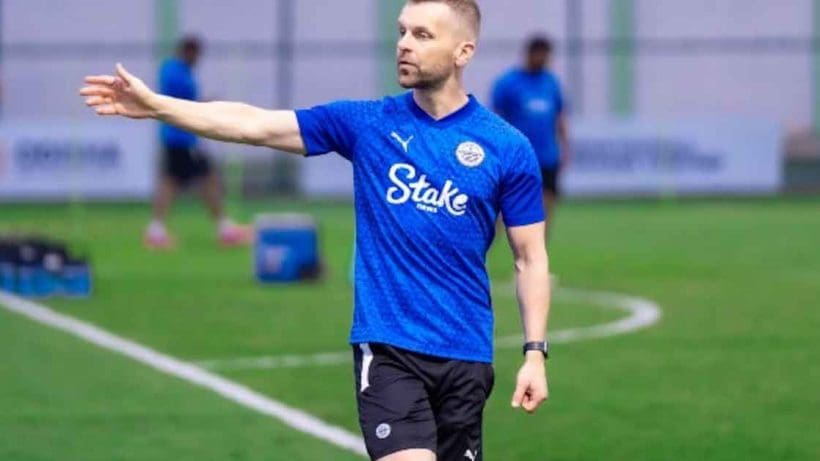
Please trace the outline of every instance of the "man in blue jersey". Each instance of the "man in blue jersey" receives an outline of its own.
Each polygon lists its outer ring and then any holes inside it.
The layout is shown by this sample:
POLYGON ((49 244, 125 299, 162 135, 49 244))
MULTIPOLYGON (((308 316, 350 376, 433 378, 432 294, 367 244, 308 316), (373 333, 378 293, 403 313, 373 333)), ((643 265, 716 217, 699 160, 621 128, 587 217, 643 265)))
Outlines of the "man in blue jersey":
POLYGON ((98 114, 159 119, 214 139, 261 145, 310 156, 335 151, 353 163, 356 219, 355 304, 350 342, 353 346, 359 421, 371 459, 386 461, 457 461, 482 459, 482 413, 493 386, 493 312, 485 260, 495 232, 496 217, 502 213, 515 261, 517 294, 522 318, 524 362, 518 373, 511 405, 533 413, 548 396, 545 363, 547 354, 546 327, 549 305, 548 261, 544 243, 544 218, 539 167, 527 139, 465 92, 462 82, 463 71, 474 55, 480 26, 480 13, 475 0, 408 0, 398 20, 397 69, 400 85, 413 91, 375 101, 341 101, 297 111, 272 111, 232 102, 197 103, 157 95, 118 64, 117 75, 91 76, 81 93, 98 114))
MULTIPOLYGON (((160 127, 160 139, 162 147, 162 168, 154 198, 152 220, 145 232, 145 244, 151 248, 160 249, 172 247, 175 243, 165 224, 168 212, 179 189, 195 182, 199 183, 204 201, 217 224, 217 235, 222 244, 228 246, 246 244, 249 239, 249 232, 244 228, 235 224, 224 215, 220 182, 218 176, 209 159, 198 146, 197 136, 190 132, 163 122, 160 127)), ((186 100, 195 101, 199 98, 199 90, 193 71, 199 59, 202 47, 200 41, 194 37, 187 37, 180 40, 175 57, 168 59, 162 64, 159 74, 159 92, 164 95, 186 100)))
POLYGON ((546 223, 546 232, 548 241, 550 224, 555 216, 555 207, 560 191, 560 173, 569 160, 569 144, 567 124, 564 112, 564 102, 558 78, 551 72, 552 42, 544 37, 534 37, 527 43, 525 61, 523 67, 510 70, 500 77, 494 85, 491 98, 493 109, 512 125, 521 131, 532 143, 540 165, 544 189, 544 202, 549 218, 546 223))

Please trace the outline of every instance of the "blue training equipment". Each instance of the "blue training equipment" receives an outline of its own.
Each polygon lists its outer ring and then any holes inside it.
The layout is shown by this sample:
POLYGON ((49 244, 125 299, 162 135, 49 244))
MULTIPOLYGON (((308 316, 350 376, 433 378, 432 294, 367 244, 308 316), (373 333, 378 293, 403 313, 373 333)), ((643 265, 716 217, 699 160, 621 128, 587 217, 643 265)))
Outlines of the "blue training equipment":
POLYGON ((256 280, 263 283, 289 282, 317 279, 321 274, 321 265, 318 246, 318 236, 317 227, 314 220, 311 216, 303 214, 264 214, 257 217, 255 223, 256 236, 254 254, 254 264, 256 280))
POLYGON ((87 297, 91 295, 92 283, 92 274, 90 264, 84 259, 72 257, 64 243, 37 237, 0 237, 0 290, 31 298, 42 298, 57 295, 72 297, 87 297))

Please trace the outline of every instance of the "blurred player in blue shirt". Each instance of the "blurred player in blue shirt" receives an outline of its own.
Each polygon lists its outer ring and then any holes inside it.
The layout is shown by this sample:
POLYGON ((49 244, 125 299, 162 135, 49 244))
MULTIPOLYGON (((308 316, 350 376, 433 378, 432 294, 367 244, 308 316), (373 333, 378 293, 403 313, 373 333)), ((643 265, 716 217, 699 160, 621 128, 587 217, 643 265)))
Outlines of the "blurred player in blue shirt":
MULTIPOLYGON (((245 244, 249 241, 250 233, 245 227, 238 226, 224 215, 221 187, 219 177, 207 155, 199 148, 197 136, 189 132, 163 122, 160 127, 160 138, 162 150, 162 171, 155 193, 153 208, 153 218, 146 231, 145 242, 150 248, 163 249, 174 247, 174 240, 165 225, 167 214, 178 191, 196 182, 201 188, 203 198, 213 218, 217 223, 217 235, 222 244, 228 246, 245 244)), ((201 54, 202 43, 195 37, 187 37, 179 41, 176 56, 165 61, 160 68, 158 79, 159 85, 159 93, 184 100, 195 101, 199 99, 199 88, 193 72, 201 54)))
POLYGON ((544 204, 549 213, 546 229, 548 241, 549 235, 549 225, 554 218, 556 202, 560 192, 560 173, 568 162, 570 154, 567 124, 564 112, 564 100, 558 79, 550 69, 552 53, 552 43, 546 37, 534 37, 527 43, 524 67, 511 69, 499 78, 493 87, 491 99, 494 110, 529 139, 537 156, 543 178, 544 194, 544 204))
POLYGON ((525 137, 465 91, 462 74, 475 52, 482 18, 476 0, 408 0, 399 17, 396 63, 399 83, 410 92, 373 101, 342 100, 301 110, 268 110, 233 102, 198 103, 155 95, 143 82, 118 65, 117 76, 92 76, 81 92, 98 114, 159 119, 215 139, 261 145, 309 156, 336 152, 353 164, 356 246, 354 311, 350 339, 353 350, 359 421, 371 459, 383 461, 482 461, 482 412, 493 387, 493 308, 486 259, 501 213, 515 261, 517 298, 522 319, 524 361, 517 374, 511 405, 533 413, 548 396, 545 361, 547 357, 546 326, 549 304, 548 260, 545 246, 541 175, 534 151, 525 137))

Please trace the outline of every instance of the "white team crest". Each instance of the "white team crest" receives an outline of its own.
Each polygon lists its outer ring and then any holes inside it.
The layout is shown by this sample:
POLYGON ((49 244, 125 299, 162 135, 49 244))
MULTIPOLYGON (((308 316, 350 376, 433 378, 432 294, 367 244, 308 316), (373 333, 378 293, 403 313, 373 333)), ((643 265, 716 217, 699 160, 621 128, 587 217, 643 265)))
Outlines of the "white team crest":
POLYGON ((377 438, 381 439, 385 439, 390 436, 391 432, 392 432, 391 427, 389 424, 383 423, 378 426, 376 430, 376 434, 377 438))
POLYGON ((459 145, 456 151, 456 156, 461 164, 467 167, 473 168, 481 164, 485 157, 485 153, 482 147, 476 143, 468 141, 469 142, 464 142, 459 145))

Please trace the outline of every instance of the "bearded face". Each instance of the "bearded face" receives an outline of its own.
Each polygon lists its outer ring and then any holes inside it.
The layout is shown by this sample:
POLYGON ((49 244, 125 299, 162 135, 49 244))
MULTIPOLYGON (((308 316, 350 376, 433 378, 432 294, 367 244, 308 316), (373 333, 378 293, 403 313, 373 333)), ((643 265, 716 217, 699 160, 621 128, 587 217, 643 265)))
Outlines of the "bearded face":
POLYGON ((397 45, 397 71, 399 84, 404 88, 423 89, 434 89, 441 86, 456 73, 458 69, 467 62, 458 58, 465 39, 462 22, 447 4, 432 2, 427 3, 409 4, 403 9, 399 19, 399 37, 397 45))

